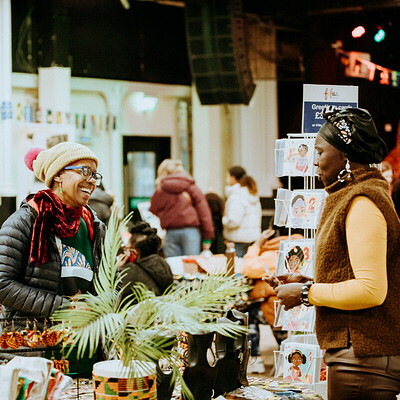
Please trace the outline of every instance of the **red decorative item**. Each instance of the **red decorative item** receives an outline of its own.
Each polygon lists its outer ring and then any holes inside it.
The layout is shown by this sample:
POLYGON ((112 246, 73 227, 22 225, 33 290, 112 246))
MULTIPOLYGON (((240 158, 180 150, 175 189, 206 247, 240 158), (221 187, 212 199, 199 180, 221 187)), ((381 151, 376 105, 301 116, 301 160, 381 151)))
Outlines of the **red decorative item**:
POLYGON ((9 333, 5 330, 4 330, 0 337, 0 346, 1 348, 6 349, 8 348, 8 344, 7 341, 9 333))
POLYGON ((7 322, 5 322, 3 329, 3 331, 1 335, 0 336, 0 347, 4 349, 8 348, 7 340, 9 332, 7 330, 7 322))
POLYGON ((397 136, 396 145, 389 153, 386 157, 384 161, 387 161, 392 166, 394 178, 397 179, 400 177, 400 120, 397 127, 397 136))
POLYGON ((32 171, 33 171, 33 162, 37 157, 40 152, 44 150, 45 149, 39 148, 31 148, 26 154, 24 157, 24 161, 26 166, 32 171))

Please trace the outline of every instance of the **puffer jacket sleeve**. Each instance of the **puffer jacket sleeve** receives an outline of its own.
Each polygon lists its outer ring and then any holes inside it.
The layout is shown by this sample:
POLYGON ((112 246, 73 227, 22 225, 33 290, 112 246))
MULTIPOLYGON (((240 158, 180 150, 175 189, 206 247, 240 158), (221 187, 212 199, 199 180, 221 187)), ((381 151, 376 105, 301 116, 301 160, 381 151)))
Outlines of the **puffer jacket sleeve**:
POLYGON ((241 224, 244 217, 245 212, 245 208, 244 203, 238 195, 232 194, 228 199, 225 206, 225 214, 222 220, 224 226, 230 229, 235 229, 239 228, 241 224))
POLYGON ((159 212, 162 207, 162 202, 161 189, 157 188, 153 194, 150 201, 151 203, 149 211, 155 215, 159 216, 159 212))
POLYGON ((55 293, 30 286, 26 283, 30 280, 26 275, 30 251, 30 247, 33 227, 35 219, 35 215, 28 205, 25 205, 10 216, 4 223, 0 231, 0 303, 10 309, 24 314, 40 316, 50 316, 63 302, 63 298, 55 293))
POLYGON ((187 191, 191 197, 194 206, 197 212, 200 222, 200 229, 203 239, 213 239, 215 235, 214 228, 211 211, 205 196, 197 186, 194 184, 189 187, 187 191))

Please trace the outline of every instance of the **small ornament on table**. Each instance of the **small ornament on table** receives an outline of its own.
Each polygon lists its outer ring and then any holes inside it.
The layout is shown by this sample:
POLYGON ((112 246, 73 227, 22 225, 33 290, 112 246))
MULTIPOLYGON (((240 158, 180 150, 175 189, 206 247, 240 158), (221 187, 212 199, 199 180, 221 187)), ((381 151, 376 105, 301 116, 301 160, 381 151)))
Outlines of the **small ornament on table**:
POLYGON ((20 332, 23 338, 23 341, 22 346, 27 347, 28 345, 28 335, 30 330, 29 323, 29 319, 27 319, 26 322, 26 328, 21 331, 20 332))
POLYGON ((0 336, 0 347, 4 349, 8 348, 7 340, 8 336, 7 323, 7 321, 5 321, 2 334, 0 336))
POLYGON ((32 348, 36 348, 40 346, 42 343, 42 337, 41 332, 37 330, 36 322, 36 318, 34 321, 34 323, 33 330, 30 330, 28 333, 27 342, 28 346, 32 348))
POLYGON ((23 335, 19 332, 16 332, 15 329, 14 324, 14 320, 12 320, 12 329, 10 333, 8 333, 8 337, 6 339, 6 343, 10 348, 15 349, 16 349, 23 345, 24 341, 23 335))
POLYGON ((47 329, 47 321, 45 318, 44 325, 44 326, 42 334, 42 341, 45 346, 51 346, 51 347, 56 345, 58 341, 59 337, 58 338, 58 333, 49 329, 47 329))

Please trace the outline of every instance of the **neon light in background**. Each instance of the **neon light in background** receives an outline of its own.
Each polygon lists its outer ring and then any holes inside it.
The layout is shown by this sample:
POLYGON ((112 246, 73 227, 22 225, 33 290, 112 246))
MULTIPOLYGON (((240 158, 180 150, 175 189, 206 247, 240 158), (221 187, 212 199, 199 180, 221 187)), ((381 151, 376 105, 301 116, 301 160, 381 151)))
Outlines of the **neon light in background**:
POLYGON ((352 37, 355 38, 359 38, 364 35, 366 31, 364 27, 360 25, 353 29, 352 33, 352 37))

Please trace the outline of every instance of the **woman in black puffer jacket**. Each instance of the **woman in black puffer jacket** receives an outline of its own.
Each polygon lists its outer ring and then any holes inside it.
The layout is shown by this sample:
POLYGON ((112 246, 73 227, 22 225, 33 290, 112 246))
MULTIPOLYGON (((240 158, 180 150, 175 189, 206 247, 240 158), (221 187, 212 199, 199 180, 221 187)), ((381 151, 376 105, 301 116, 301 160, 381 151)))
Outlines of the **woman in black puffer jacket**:
POLYGON ((48 188, 28 197, 22 204, 20 208, 5 221, 0 231, 0 302, 3 306, 3 315, 10 320, 16 317, 48 317, 64 303, 69 304, 69 299, 77 293, 93 292, 93 276, 97 269, 100 259, 100 242, 104 235, 104 224, 98 220, 87 206, 90 196, 96 186, 101 180, 101 175, 97 173, 97 157, 85 146, 75 143, 64 142, 47 150, 33 149, 25 158, 26 163, 35 173, 36 177, 45 182, 48 188))

